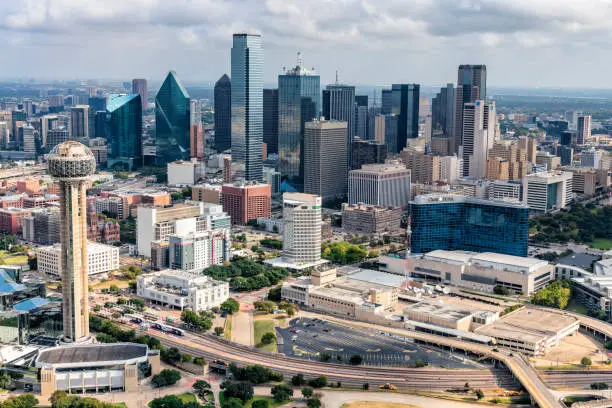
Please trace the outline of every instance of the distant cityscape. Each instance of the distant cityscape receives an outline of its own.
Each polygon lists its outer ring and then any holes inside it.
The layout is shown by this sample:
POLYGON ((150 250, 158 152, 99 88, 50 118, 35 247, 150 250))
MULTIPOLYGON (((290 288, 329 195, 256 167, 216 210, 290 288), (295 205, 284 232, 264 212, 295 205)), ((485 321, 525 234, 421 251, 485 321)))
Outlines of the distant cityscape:
POLYGON ((322 84, 316 70, 306 67, 307 56, 297 51, 295 65, 282 69, 274 86, 265 86, 265 35, 235 33, 231 49, 230 72, 220 73, 214 86, 187 88, 174 70, 161 79, 136 78, 120 83, 89 80, 0 86, 0 386, 33 408, 25 393, 38 395, 41 406, 60 408, 87 403, 90 394, 107 408, 134 407, 206 407, 337 406, 347 388, 364 402, 375 396, 383 408, 395 407, 392 395, 425 392, 422 402, 531 404, 538 407, 608 406, 612 334, 612 101, 532 91, 487 91, 487 65, 459 64, 456 80, 435 89, 407 81, 377 88, 343 83, 338 72, 334 83, 322 84))

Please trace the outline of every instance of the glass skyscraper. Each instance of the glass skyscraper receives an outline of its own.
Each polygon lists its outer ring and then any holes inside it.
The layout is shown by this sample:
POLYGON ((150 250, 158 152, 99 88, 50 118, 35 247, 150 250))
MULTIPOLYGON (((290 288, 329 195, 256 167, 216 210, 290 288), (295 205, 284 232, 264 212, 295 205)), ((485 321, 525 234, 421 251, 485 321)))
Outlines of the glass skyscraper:
POLYGON ((460 65, 458 69, 458 78, 457 87, 455 93, 455 111, 454 138, 455 152, 458 152, 458 148, 463 145, 463 116, 464 104, 468 103, 472 103, 478 100, 486 100, 486 65, 460 65))
POLYGON ((190 97, 187 91, 182 84, 174 71, 170 71, 159 90, 155 99, 156 121, 156 164, 162 166, 168 165, 167 163, 179 160, 190 160, 190 97))
POLYGON ((267 145, 267 154, 278 153, 278 89, 264 89, 263 98, 263 140, 267 145))
POLYGON ((231 137, 232 161, 244 169, 244 178, 247 180, 262 181, 263 177, 262 163, 263 121, 263 52, 260 35, 242 34, 233 34, 233 46, 231 50, 231 137))
POLYGON ((395 144, 397 150, 391 153, 399 153, 407 144, 407 139, 416 139, 418 136, 418 130, 420 91, 420 85, 416 84, 392 84, 391 107, 391 113, 398 116, 398 123, 397 140, 395 144))
POLYGON ((347 151, 348 153, 348 167, 352 161, 352 145, 355 133, 356 112, 355 101, 355 87, 341 84, 335 84, 331 85, 327 85, 326 89, 323 91, 322 116, 329 120, 345 121, 348 125, 347 151))
POLYGON ((295 190, 302 191, 304 182, 304 170, 303 166, 304 156, 303 144, 304 136, 304 124, 317 117, 320 110, 321 100, 320 77, 302 66, 301 56, 298 52, 298 65, 278 77, 279 111, 279 154, 281 175, 295 190))
POLYGON ((487 201, 464 196, 446 195, 417 196, 410 206, 411 238, 411 253, 425 253, 435 250, 462 250, 480 252, 491 252, 526 257, 528 253, 528 207, 524 204, 513 203, 501 201, 487 201))
POLYGON ((139 94, 111 94, 109 98, 106 109, 106 137, 108 149, 108 167, 112 169, 131 170, 141 166, 142 162, 142 108, 141 99, 139 94))
POLYGON ((215 127, 215 149, 220 152, 231 148, 231 92, 232 92, 230 79, 225 73, 216 83, 214 89, 214 105, 215 113, 214 117, 215 127))

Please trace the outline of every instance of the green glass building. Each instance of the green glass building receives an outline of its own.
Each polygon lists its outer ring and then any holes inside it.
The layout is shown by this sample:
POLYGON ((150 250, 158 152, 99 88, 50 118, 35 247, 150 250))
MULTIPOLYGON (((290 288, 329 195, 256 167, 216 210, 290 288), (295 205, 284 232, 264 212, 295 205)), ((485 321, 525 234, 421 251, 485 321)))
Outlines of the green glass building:
POLYGON ((139 94, 110 94, 106 109, 105 131, 108 149, 108 168, 118 170, 132 170, 142 165, 142 104, 139 94))
POLYGON ((178 78, 174 71, 170 71, 159 90, 155 99, 156 125, 156 165, 164 166, 173 161, 190 159, 190 97, 186 89, 178 78))

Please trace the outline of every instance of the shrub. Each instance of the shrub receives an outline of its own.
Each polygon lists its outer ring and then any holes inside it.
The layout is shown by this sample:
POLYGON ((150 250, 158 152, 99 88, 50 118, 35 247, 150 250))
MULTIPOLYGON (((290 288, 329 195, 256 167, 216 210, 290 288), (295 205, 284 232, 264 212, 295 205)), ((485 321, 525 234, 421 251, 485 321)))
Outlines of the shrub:
POLYGON ((587 358, 586 356, 581 359, 581 364, 584 366, 590 366, 592 365, 592 361, 588 356, 587 358))
POLYGON ((589 387, 593 390, 606 390, 609 388, 608 384, 602 382, 598 382, 596 383, 592 383, 589 387))
POLYGON ((164 369, 158 374, 152 377, 151 383, 154 387, 158 388, 160 387, 172 385, 176 383, 181 379, 181 375, 179 371, 171 369, 164 369))
POLYGON ((253 401, 251 407, 254 408, 269 408, 270 406, 269 401, 265 399, 262 399, 253 401))
POLYGON ((262 336, 261 341, 263 344, 272 344, 276 339, 276 337, 274 333, 270 332, 267 332, 262 336))
POLYGON ((322 388, 326 386, 327 386, 328 382, 327 377, 322 375, 320 376, 315 378, 308 381, 308 385, 314 388, 322 388))
POLYGON ((477 389, 475 392, 477 399, 480 400, 484 398, 484 393, 481 389, 477 389))
POLYGON ((307 399, 312 397, 314 391, 313 388, 309 387, 304 387, 301 391, 302 396, 307 399))
POLYGON ((355 354, 356 355, 352 355, 349 361, 351 365, 359 365, 363 362, 363 358, 361 355, 355 354))
POLYGON ((291 384, 294 386, 302 386, 306 384, 306 381, 303 374, 296 374, 298 375, 294 375, 291 379, 291 384))
POLYGON ((293 390, 291 386, 287 384, 283 383, 284 384, 279 384, 275 386, 271 389, 271 393, 275 400, 276 401, 280 402, 285 401, 289 399, 293 396, 293 390))

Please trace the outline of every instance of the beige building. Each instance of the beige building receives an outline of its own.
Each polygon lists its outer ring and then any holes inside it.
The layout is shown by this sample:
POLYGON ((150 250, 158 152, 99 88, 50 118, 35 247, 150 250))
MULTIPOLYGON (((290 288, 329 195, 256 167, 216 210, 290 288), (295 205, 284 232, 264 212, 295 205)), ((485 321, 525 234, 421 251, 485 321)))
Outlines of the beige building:
POLYGON ((404 310, 404 316, 405 320, 415 321, 458 330, 466 332, 471 331, 475 328, 485 324, 489 324, 497 320, 500 317, 498 312, 457 308, 453 306, 440 303, 428 302, 422 301, 408 306, 404 310))
POLYGON ((491 293, 496 286, 506 287, 513 292, 530 295, 545 287, 553 278, 553 266, 546 261, 533 258, 527 258, 495 253, 479 253, 464 251, 453 251, 437 250, 421 255, 407 257, 407 269, 413 277, 430 279, 483 292, 491 293))
POLYGON ((536 163, 537 144, 537 140, 533 137, 527 136, 520 136, 519 139, 519 147, 525 150, 526 154, 526 160, 531 163, 536 163))
POLYGON ((196 185, 192 187, 192 201, 206 202, 221 205, 221 190, 222 186, 220 185, 202 184, 204 185, 196 185))
POLYGON ((546 165, 548 171, 554 170, 560 167, 561 165, 560 157, 551 154, 547 152, 536 152, 536 164, 541 165, 546 165))
POLYGON ((412 181, 416 183, 429 183, 437 181, 440 179, 440 156, 428 155, 414 148, 406 147, 400 154, 402 161, 411 172, 412 181))
POLYGON ((560 169, 572 173, 572 192, 589 197, 595 195, 598 183, 598 172, 595 168, 590 168, 570 166, 565 166, 560 169))
POLYGON ((353 233, 372 234, 379 234, 395 232, 401 229, 401 219, 403 212, 399 207, 368 206, 362 203, 350 205, 345 204, 342 213, 342 226, 345 232, 353 233))
POLYGON ((509 180, 509 161, 505 159, 498 157, 490 157, 487 161, 487 173, 486 178, 494 180, 509 180))
POLYGON ((522 179, 527 173, 528 167, 526 149, 521 147, 514 141, 497 141, 489 151, 487 167, 487 178, 495 180, 513 180, 522 179))

